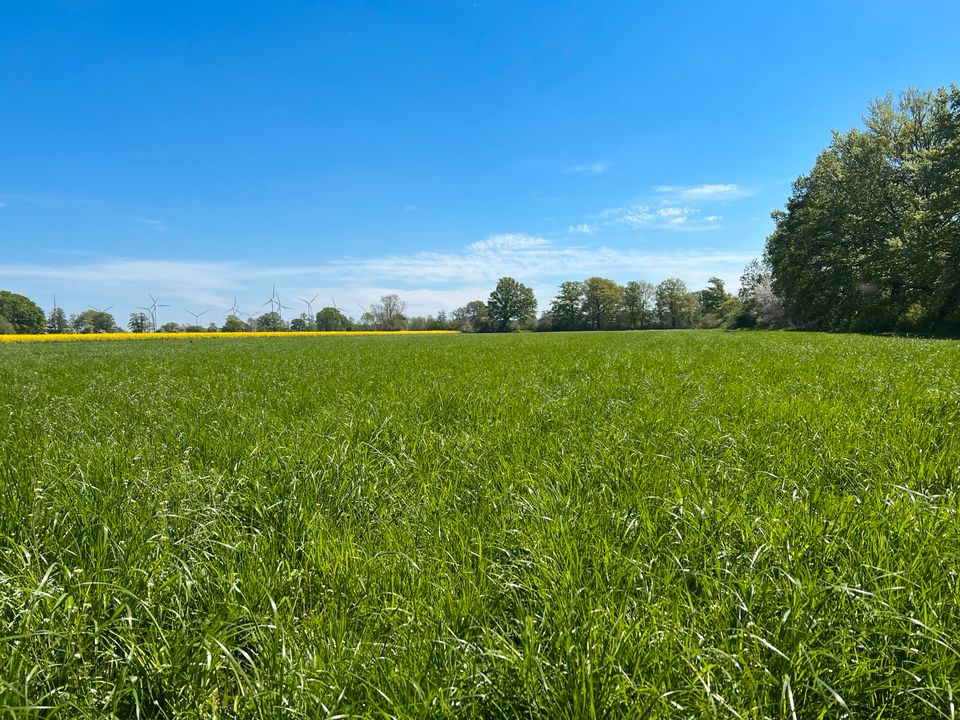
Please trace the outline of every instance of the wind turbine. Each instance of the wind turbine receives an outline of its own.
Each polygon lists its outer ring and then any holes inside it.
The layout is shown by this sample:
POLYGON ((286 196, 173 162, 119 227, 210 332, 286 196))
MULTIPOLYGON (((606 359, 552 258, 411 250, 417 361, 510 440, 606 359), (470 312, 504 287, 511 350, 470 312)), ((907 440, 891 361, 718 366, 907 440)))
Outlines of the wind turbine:
POLYGON ((167 304, 160 304, 158 299, 153 296, 149 291, 148 294, 151 299, 151 304, 148 308, 140 307, 137 308, 147 310, 150 314, 150 315, 154 333, 158 331, 157 318, 157 308, 162 307, 171 307, 167 304))
POLYGON ((185 309, 185 312, 195 317, 195 325, 199 325, 199 317, 209 312, 209 310, 205 310, 199 313, 196 313, 192 311, 185 309))
POLYGON ((105 308, 101 309, 91 305, 89 308, 97 312, 103 313, 107 313, 111 308, 112 310, 113 305, 108 306, 105 308))
POLYGON ((279 306, 279 300, 276 294, 276 289, 274 284, 273 286, 271 295, 267 302, 262 303, 261 307, 269 305, 271 312, 275 312, 275 305, 279 306))
POLYGON ((301 298, 299 300, 305 303, 307 307, 307 313, 309 317, 313 317, 312 304, 316 299, 319 295, 315 295, 309 300, 301 298))
POLYGON ((274 287, 274 294, 277 307, 276 313, 279 315, 282 321, 282 314, 281 309, 289 309, 287 310, 293 309, 288 306, 283 305, 278 295, 277 296, 274 287))
POLYGON ((240 316, 244 314, 242 310, 240 310, 237 304, 237 297, 235 296, 233 305, 227 310, 227 316, 232 315, 239 318, 240 316))

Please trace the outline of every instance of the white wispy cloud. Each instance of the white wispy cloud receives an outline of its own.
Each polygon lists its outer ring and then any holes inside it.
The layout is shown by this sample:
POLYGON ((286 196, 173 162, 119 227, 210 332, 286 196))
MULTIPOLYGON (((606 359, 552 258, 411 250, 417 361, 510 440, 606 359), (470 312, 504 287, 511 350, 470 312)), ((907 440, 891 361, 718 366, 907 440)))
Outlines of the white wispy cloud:
POLYGON ((687 186, 669 185, 660 185, 653 188, 656 192, 668 197, 690 202, 719 202, 735 200, 750 196, 752 192, 740 185, 731 183, 716 183, 687 186))
POLYGON ((704 231, 716 229, 721 216, 715 215, 702 216, 699 208, 687 206, 667 206, 656 208, 643 204, 636 204, 618 208, 607 208, 597 215, 608 225, 623 225, 638 229, 675 230, 682 231, 704 231))
POLYGON ((582 223, 580 224, 572 225, 567 228, 567 234, 593 235, 596 231, 596 225, 587 223, 582 223))
POLYGON ((567 174, 587 175, 602 175, 609 169, 612 163, 605 161, 601 161, 591 163, 575 165, 564 169, 567 174))
MULTIPOLYGON (((148 290, 173 306, 168 312, 182 323, 183 309, 225 311, 237 295, 240 308, 252 313, 267 299, 273 283, 286 304, 299 309, 296 298, 320 295, 319 302, 331 296, 351 314, 358 315, 360 305, 367 305, 386 292, 398 292, 408 301, 410 312, 420 314, 452 309, 472 299, 485 298, 500 276, 510 275, 535 288, 542 307, 548 303, 559 281, 601 275, 623 282, 634 278, 657 281, 674 275, 694 287, 702 286, 711 275, 718 275, 733 284, 751 255, 714 249, 688 250, 645 250, 566 244, 534 235, 512 233, 495 235, 454 250, 388 254, 374 257, 341 257, 313 265, 264 265, 245 262, 231 262, 105 258, 63 265, 47 265, 32 263, 0 263, 0 284, 43 295, 55 292, 63 305, 75 312, 88 304, 111 304, 128 310, 116 314, 119 320, 143 302, 148 290)), ((668 219, 684 219, 682 213, 668 219)))
POLYGON ((706 213, 708 209, 748 197, 754 192, 740 185, 731 183, 716 183, 696 185, 657 185, 641 199, 623 206, 607 208, 592 216, 593 220, 599 221, 602 226, 626 225, 635 229, 671 230, 691 232, 717 229, 724 217, 714 212, 706 213))

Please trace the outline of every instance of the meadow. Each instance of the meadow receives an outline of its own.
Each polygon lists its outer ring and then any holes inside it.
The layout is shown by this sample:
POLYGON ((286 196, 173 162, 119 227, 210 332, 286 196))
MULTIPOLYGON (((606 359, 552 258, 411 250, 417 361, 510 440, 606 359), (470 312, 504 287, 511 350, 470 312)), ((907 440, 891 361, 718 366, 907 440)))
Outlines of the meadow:
POLYGON ((627 333, 212 339, 146 343, 16 343, 0 346, 0 716, 20 718, 333 718, 614 718, 955 718, 960 686, 960 343, 909 339, 769 332, 654 331, 627 333))

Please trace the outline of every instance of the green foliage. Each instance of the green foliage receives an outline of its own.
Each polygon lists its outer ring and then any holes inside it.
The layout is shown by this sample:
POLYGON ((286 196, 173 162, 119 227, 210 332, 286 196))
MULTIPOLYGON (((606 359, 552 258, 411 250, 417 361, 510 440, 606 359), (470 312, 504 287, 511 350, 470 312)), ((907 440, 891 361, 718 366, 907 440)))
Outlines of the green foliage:
POLYGON ((278 312, 274 311, 270 311, 259 316, 256 320, 256 329, 262 332, 267 331, 274 332, 288 330, 287 325, 278 312))
POLYGON ((316 317, 315 326, 318 331, 346 331, 352 329, 352 324, 349 318, 337 309, 333 307, 325 307, 316 313, 316 317))
POLYGON ((0 334, 16 334, 16 329, 13 324, 6 319, 3 315, 0 315, 0 334))
POLYGON ((697 298, 695 294, 688 292, 686 285, 679 278, 667 278, 656 287, 655 294, 656 312, 661 325, 671 328, 688 328, 692 326, 697 310, 697 298))
POLYGON ((566 281, 561 283, 558 293, 552 302, 550 310, 551 328, 557 330, 573 330, 582 329, 584 322, 584 296, 585 290, 584 283, 580 281, 566 281))
POLYGON ((241 319, 235 315, 232 314, 227 316, 221 330, 224 332, 229 332, 233 333, 238 332, 243 332, 247 330, 246 323, 241 319))
POLYGON ((13 328, 13 332, 17 334, 39 334, 45 332, 45 316, 42 309, 27 297, 5 290, 0 290, 0 314, 13 328))
POLYGON ((148 315, 143 312, 135 312, 130 315, 128 325, 129 332, 138 333, 143 333, 150 332, 152 329, 151 321, 148 315))
POLYGON ((81 333, 108 333, 120 331, 116 321, 110 313, 93 309, 88 309, 80 313, 70 317, 70 325, 73 331, 81 333))
POLYGON ((651 283, 640 281, 630 281, 624 287, 622 305, 622 326, 630 330, 650 328, 654 322, 654 310, 655 288, 651 283))
POLYGON ((487 305, 483 300, 475 300, 467 303, 465 306, 458 308, 451 313, 451 322, 452 328, 464 332, 483 332, 490 329, 490 322, 487 305))
POLYGON ((960 193, 957 189, 960 171, 960 90, 953 87, 933 93, 909 90, 895 103, 890 97, 872 103, 863 128, 835 134, 831 146, 822 152, 810 174, 797 179, 785 211, 775 213, 776 229, 767 242, 767 256, 773 269, 773 288, 783 300, 787 314, 798 324, 815 328, 864 331, 913 330, 942 333, 960 333, 960 193))
POLYGON ((594 276, 586 280, 583 285, 583 297, 582 310, 588 329, 608 329, 616 326, 622 307, 624 289, 612 280, 594 276))
POLYGON ((499 331, 513 330, 516 326, 527 324, 533 321, 536 315, 537 302, 533 290, 511 277, 501 277, 487 302, 487 310, 489 318, 495 329, 499 331))
POLYGON ((960 581, 957 577, 960 349, 956 343, 806 334, 654 331, 638 334, 324 338, 0 345, 0 407, 5 412, 0 451, 0 706, 8 717, 135 718, 415 717, 420 718, 689 718, 950 717, 960 676, 960 581))
POLYGON ((70 332, 71 328, 64 309, 56 306, 51 312, 48 318, 46 329, 48 333, 61 334, 70 332))

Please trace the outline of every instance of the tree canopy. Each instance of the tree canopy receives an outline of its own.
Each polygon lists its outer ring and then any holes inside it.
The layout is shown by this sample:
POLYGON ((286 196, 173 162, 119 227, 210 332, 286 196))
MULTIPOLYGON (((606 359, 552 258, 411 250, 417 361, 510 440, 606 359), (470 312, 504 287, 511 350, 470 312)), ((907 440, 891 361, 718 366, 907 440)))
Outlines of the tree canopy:
POLYGON ((772 287, 791 319, 801 326, 831 330, 878 331, 901 330, 951 334, 960 331, 960 90, 953 86, 933 92, 905 91, 896 102, 889 97, 873 102, 864 120, 864 128, 835 134, 829 147, 821 153, 810 173, 796 180, 785 210, 774 213, 776 228, 767 241, 766 253, 772 273, 772 287))
POLYGON ((3 317, 16 334, 33 334, 44 333, 46 320, 43 310, 35 303, 25 296, 2 289, 0 293, 0 317, 3 317))
POLYGON ((533 290, 511 277, 501 277, 487 302, 487 307, 489 318, 500 331, 511 329, 518 324, 523 324, 533 320, 535 316, 537 304, 533 290))

